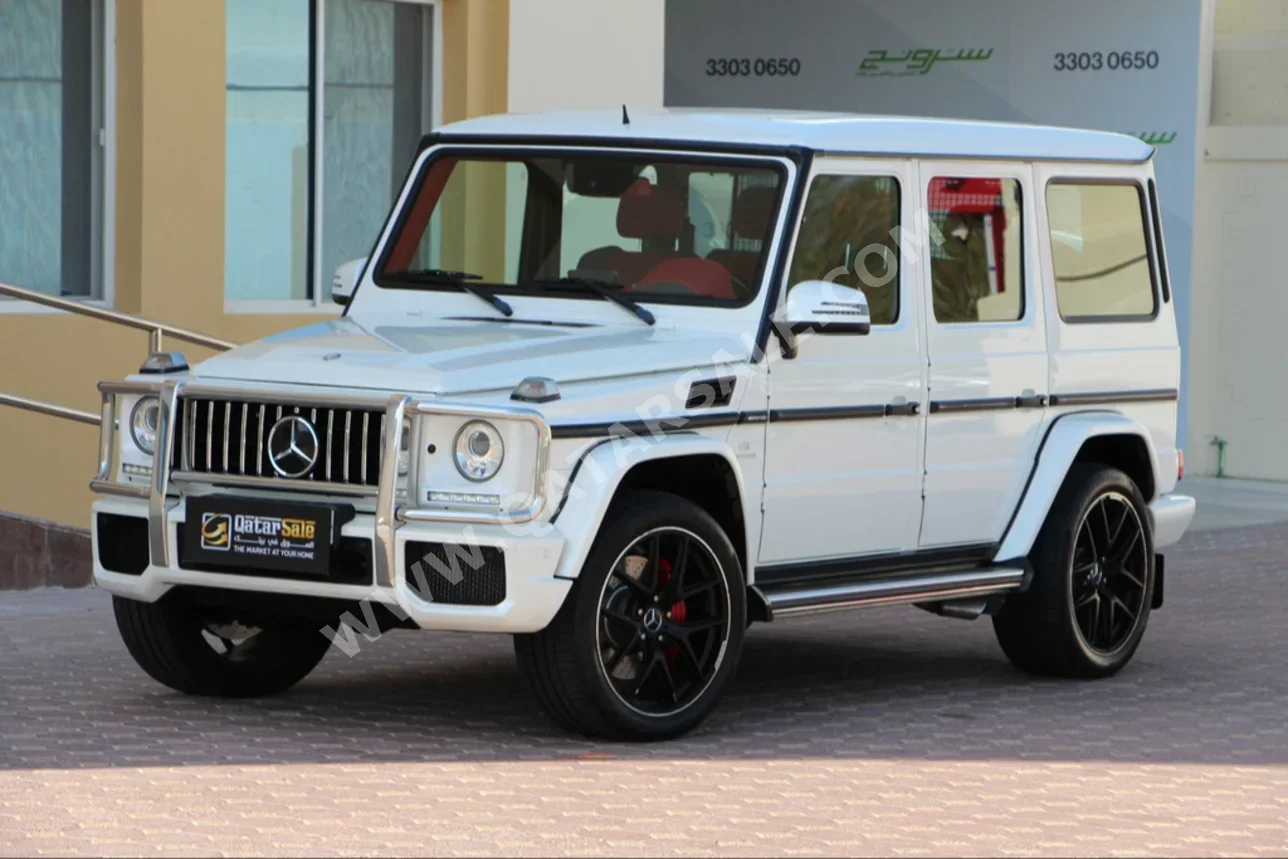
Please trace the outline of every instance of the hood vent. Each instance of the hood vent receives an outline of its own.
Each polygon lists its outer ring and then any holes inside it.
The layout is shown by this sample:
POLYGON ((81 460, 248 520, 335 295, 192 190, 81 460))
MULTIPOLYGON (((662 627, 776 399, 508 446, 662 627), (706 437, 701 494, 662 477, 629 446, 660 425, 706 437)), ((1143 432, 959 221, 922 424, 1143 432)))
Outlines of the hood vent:
POLYGON ((737 377, 728 376, 694 382, 691 387, 685 405, 686 409, 697 409, 728 406, 731 401, 737 377))

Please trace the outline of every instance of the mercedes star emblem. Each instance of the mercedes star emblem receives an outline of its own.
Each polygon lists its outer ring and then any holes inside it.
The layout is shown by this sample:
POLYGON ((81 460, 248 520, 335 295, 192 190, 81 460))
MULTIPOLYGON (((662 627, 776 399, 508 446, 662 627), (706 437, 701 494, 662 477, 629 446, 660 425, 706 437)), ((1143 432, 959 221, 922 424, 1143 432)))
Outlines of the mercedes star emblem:
POLYGON ((298 478, 308 474, 317 462, 320 445, 315 429, 309 421, 297 414, 280 418, 270 429, 267 440, 267 454, 273 470, 279 475, 286 478, 298 478))
POLYGON ((651 633, 657 633, 662 627, 664 618, 658 607, 650 606, 643 615, 643 624, 646 630, 651 633))

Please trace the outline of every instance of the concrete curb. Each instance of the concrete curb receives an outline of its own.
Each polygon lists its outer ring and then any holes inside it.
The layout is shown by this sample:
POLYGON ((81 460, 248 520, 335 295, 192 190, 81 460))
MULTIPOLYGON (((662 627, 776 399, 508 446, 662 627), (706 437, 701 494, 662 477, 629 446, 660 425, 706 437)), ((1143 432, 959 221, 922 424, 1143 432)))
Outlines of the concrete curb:
POLYGON ((78 588, 90 586, 92 577, 92 551, 89 531, 11 514, 0 513, 0 591, 25 590, 47 587, 78 588))

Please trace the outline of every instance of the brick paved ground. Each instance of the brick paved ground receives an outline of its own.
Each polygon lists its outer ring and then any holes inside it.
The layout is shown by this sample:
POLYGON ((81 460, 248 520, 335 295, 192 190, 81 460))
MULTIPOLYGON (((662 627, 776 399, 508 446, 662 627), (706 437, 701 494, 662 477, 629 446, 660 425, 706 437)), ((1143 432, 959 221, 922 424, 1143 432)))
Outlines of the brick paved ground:
POLYGON ((1199 533, 1169 558, 1167 607, 1154 618, 1136 662, 1116 679, 1094 683, 1042 682, 1015 673, 1002 658, 987 622, 962 623, 903 608, 843 614, 753 628, 737 685, 702 730, 676 743, 643 747, 592 743, 564 735, 544 720, 521 685, 506 638, 393 632, 351 660, 333 650, 316 673, 286 697, 254 703, 187 699, 156 686, 136 669, 117 640, 107 596, 91 590, 0 594, 0 854, 184 854, 802 854, 1288 855, 1288 525, 1199 533))

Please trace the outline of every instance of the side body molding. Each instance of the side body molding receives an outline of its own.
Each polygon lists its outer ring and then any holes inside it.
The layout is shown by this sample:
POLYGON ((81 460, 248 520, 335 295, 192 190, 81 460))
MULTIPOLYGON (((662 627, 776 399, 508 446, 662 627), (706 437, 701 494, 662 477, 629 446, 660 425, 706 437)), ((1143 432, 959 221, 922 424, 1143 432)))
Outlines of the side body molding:
POLYGON ((1036 464, 1019 506, 994 557, 998 561, 1026 556, 1032 548, 1054 499, 1079 451, 1087 440, 1100 436, 1129 435, 1140 437, 1146 446, 1150 463, 1155 473, 1155 485, 1162 485, 1158 473, 1158 457, 1149 431, 1142 424, 1119 413, 1107 411, 1089 411, 1061 415, 1053 421, 1041 446, 1036 464))
MULTIPOLYGON (((558 578, 577 578, 602 524, 607 510, 624 477, 637 465, 650 461, 700 455, 716 455, 726 460, 735 477, 745 522, 746 541, 744 558, 755 559, 753 548, 759 535, 759 513, 748 496, 736 457, 724 440, 691 433, 671 433, 660 437, 640 436, 615 439, 597 444, 583 456, 570 484, 564 489, 566 497, 558 509, 555 527, 568 541, 555 573, 558 578)), ((744 574, 750 579, 752 571, 744 569, 744 574)))

